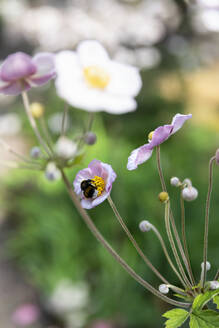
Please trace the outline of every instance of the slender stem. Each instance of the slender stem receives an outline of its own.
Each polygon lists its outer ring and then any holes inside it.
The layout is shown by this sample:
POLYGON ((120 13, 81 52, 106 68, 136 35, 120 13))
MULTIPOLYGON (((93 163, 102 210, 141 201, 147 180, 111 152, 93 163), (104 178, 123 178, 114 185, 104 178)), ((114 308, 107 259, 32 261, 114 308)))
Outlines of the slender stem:
POLYGON ((5 141, 0 139, 0 143, 4 148, 6 150, 10 153, 17 157, 19 159, 26 163, 30 164, 34 164, 37 165, 38 163, 29 159, 13 150, 10 145, 8 145, 5 141))
POLYGON ((96 238, 108 251, 116 260, 136 281, 150 291, 155 295, 166 302, 170 304, 186 308, 190 306, 190 303, 186 303, 180 302, 173 300, 166 296, 162 294, 154 288, 147 282, 142 278, 123 260, 111 246, 105 239, 96 227, 90 217, 87 213, 82 207, 76 195, 72 189, 72 187, 65 174, 63 170, 61 170, 63 180, 67 188, 69 194, 74 204, 80 215, 90 230, 96 238))
POLYGON ((66 132, 66 120, 68 115, 69 105, 66 103, 64 107, 62 119, 61 132, 61 136, 64 136, 66 132))
POLYGON ((216 274, 213 280, 218 280, 219 278, 219 269, 218 269, 216 274))
MULTIPOLYGON (((174 218, 171 208, 170 210, 170 217, 171 223, 176 241, 184 263, 188 273, 191 281, 193 280, 189 271, 189 266, 184 252, 183 249, 179 235, 176 227, 174 218)), ((156 148, 157 162, 157 166, 159 174, 162 187, 163 191, 167 192, 167 190, 163 173, 161 165, 160 154, 160 146, 157 146, 156 148)), ((181 261, 179 259, 180 263, 181 265, 181 261)))
POLYGON ((17 162, 9 161, 7 161, 3 160, 5 161, 0 160, 0 165, 8 168, 19 169, 23 169, 38 170, 38 171, 42 169, 41 168, 36 166, 32 166, 27 164, 25 165, 26 164, 21 164, 17 162))
POLYGON ((47 145, 44 141, 39 131, 35 120, 31 113, 30 108, 28 96, 26 92, 22 92, 22 96, 24 105, 26 112, 27 115, 32 128, 39 142, 42 146, 43 148, 50 157, 52 155, 50 151, 50 150, 47 145))
POLYGON ((151 224, 151 228, 159 240, 165 255, 171 267, 181 282, 184 287, 186 287, 186 286, 181 276, 174 265, 169 255, 163 239, 161 235, 157 229, 153 224, 151 224))
POLYGON ((206 266, 207 258, 208 240, 208 232, 209 220, 210 202, 211 195, 213 184, 213 164, 215 160, 216 157, 214 156, 210 159, 209 164, 209 184, 208 189, 206 202, 205 219, 205 227, 204 238, 203 257, 204 266, 203 277, 202 286, 203 288, 206 280, 206 266))
POLYGON ((47 145, 51 153, 54 153, 53 148, 53 142, 47 126, 44 116, 43 115, 40 119, 40 121, 43 133, 45 137, 45 141, 47 142, 47 145))
POLYGON ((192 287, 185 273, 179 258, 177 251, 172 234, 170 224, 170 203, 168 200, 165 205, 165 221, 166 229, 168 237, 171 247, 172 250, 178 266, 181 274, 184 280, 184 284, 185 288, 188 287, 192 289, 192 287))
POLYGON ((90 132, 94 121, 95 112, 94 114, 94 112, 90 112, 88 123, 88 125, 86 131, 88 132, 89 130, 90 132))
POLYGON ((145 255, 142 251, 138 244, 130 232, 124 221, 120 215, 115 205, 110 196, 108 197, 108 201, 117 219, 133 245, 138 253, 144 261, 150 268, 165 284, 169 284, 169 283, 159 272, 153 265, 150 261, 145 255))
POLYGON ((194 277, 191 266, 189 255, 187 243, 186 239, 185 226, 185 213, 184 200, 181 194, 180 196, 181 214, 181 221, 182 237, 183 243, 185 254, 187 261, 189 269, 191 280, 192 278, 192 284, 195 285, 196 285, 194 277))

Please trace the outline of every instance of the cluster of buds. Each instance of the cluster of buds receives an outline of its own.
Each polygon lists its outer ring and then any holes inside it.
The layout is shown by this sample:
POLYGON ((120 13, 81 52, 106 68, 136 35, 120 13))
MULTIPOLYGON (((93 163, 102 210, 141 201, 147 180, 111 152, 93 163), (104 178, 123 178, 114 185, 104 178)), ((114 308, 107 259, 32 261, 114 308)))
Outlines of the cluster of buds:
POLYGON ((187 178, 183 180, 183 182, 182 183, 178 177, 172 177, 170 180, 170 184, 175 187, 180 187, 181 189, 181 194, 183 199, 187 201, 191 201, 195 200, 198 196, 198 191, 194 186, 193 188, 191 180, 187 178))

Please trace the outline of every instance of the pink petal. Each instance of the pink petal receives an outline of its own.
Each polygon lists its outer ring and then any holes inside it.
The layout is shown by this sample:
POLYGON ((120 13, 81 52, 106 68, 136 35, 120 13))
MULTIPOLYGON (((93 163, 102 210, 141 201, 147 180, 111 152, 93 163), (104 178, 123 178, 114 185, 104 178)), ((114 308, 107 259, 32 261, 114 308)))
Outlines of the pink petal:
POLYGON ((4 62, 3 63, 0 70, 0 76, 2 80, 7 81, 13 81, 24 78, 30 76, 35 73, 36 73, 37 68, 32 59, 29 55, 26 54, 21 52, 16 53, 8 56, 4 62))
POLYGON ((132 152, 128 159, 127 169, 129 170, 133 170, 137 168, 137 166, 143 163, 148 160, 151 156, 153 151, 153 147, 151 150, 150 144, 146 144, 138 148, 133 151, 132 152))
POLYGON ((33 61, 37 68, 37 69, 36 73, 32 76, 30 78, 31 83, 34 85, 38 86, 42 85, 46 83, 51 79, 55 77, 56 73, 55 72, 54 55, 49 53, 40 53, 33 57, 33 61))
POLYGON ((161 126, 154 130, 153 134, 152 139, 149 144, 151 149, 159 145, 169 138, 169 137, 171 134, 173 127, 172 125, 163 125, 165 126, 161 126))
POLYGON ((19 80, 17 81, 11 82, 5 85, 6 86, 1 85, 0 88, 0 93, 2 93, 8 95, 17 95, 24 91, 26 91, 30 89, 31 87, 28 83, 27 81, 23 80, 19 80))
POLYGON ((173 117, 171 125, 173 125, 173 129, 171 133, 172 134, 174 134, 176 132, 182 127, 186 120, 190 119, 192 116, 192 114, 185 115, 181 114, 177 113, 179 114, 177 114, 173 117))

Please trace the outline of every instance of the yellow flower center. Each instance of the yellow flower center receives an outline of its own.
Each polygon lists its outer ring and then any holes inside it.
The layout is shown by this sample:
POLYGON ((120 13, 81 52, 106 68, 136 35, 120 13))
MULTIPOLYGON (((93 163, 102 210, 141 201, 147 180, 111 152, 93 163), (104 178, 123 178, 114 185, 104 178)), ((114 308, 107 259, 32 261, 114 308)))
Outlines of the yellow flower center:
POLYGON ((155 131, 151 131, 148 135, 148 140, 152 140, 152 139, 154 132, 155 131))
POLYGON ((109 74, 102 68, 98 66, 86 66, 83 71, 84 77, 87 83, 90 87, 99 89, 103 89, 109 84, 110 78, 109 74))
POLYGON ((98 177, 100 176, 95 176, 92 180, 92 181, 96 188, 98 192, 98 195, 96 196, 100 196, 104 190, 105 188, 105 183, 103 179, 104 178, 98 177))

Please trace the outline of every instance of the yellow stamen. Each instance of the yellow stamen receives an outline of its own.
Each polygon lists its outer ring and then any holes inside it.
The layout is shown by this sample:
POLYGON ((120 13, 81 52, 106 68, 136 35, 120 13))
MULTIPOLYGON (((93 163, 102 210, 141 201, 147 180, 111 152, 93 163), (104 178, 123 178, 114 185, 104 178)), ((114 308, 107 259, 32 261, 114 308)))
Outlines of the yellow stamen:
POLYGON ((148 135, 148 140, 152 140, 152 139, 154 132, 155 131, 151 131, 148 135))
POLYGON ((98 177, 100 176, 95 176, 92 180, 92 181, 96 187, 97 191, 98 191, 98 195, 96 196, 100 196, 104 190, 105 188, 105 183, 103 179, 104 178, 98 177))
POLYGON ((83 72, 85 79, 89 86, 94 88, 103 89, 109 84, 110 78, 109 74, 102 68, 97 66, 88 66, 84 68, 83 72))

